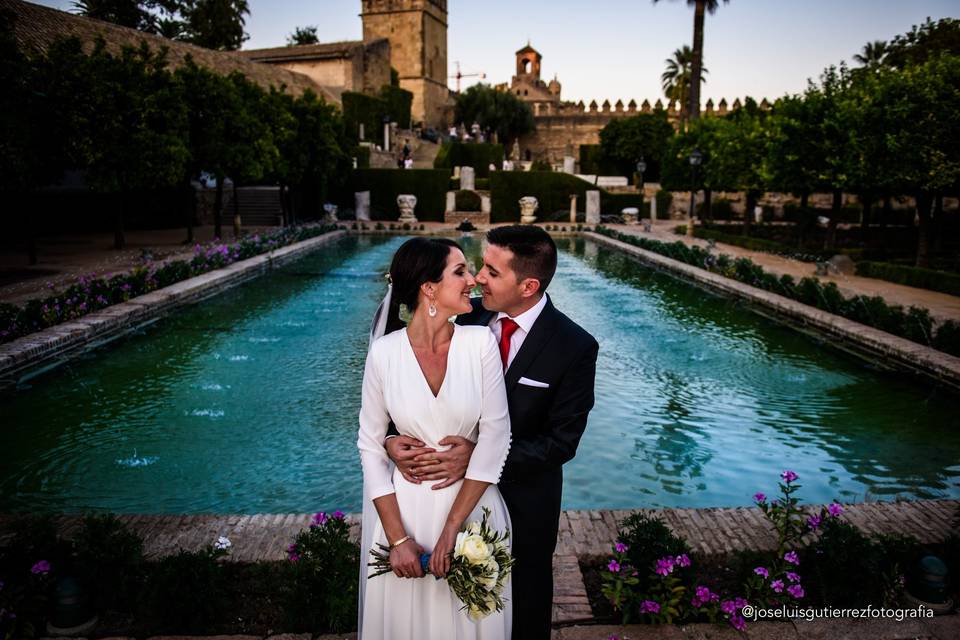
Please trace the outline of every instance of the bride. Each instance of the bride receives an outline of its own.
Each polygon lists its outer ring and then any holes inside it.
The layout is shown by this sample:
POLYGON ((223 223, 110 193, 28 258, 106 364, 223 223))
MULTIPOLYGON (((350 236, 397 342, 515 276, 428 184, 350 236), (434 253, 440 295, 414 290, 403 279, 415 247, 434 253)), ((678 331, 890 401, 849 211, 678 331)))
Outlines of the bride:
POLYGON ((486 326, 457 326, 448 319, 471 310, 469 295, 475 284, 460 246, 451 240, 419 237, 406 241, 393 256, 387 295, 376 316, 364 373, 358 437, 364 482, 360 588, 359 633, 360 639, 504 639, 510 636, 511 623, 510 580, 503 591, 504 609, 474 623, 445 581, 424 576, 418 559, 422 552, 432 553, 428 568, 434 576, 445 576, 458 533, 465 523, 481 519, 483 506, 491 510, 490 525, 497 530, 510 529, 510 517, 496 485, 510 446, 510 423, 501 359, 494 336, 486 326), (464 479, 444 487, 442 482, 409 483, 391 464, 383 445, 391 420, 400 434, 414 437, 435 450, 443 450, 445 436, 463 436, 477 443, 464 479), (369 550, 378 543, 389 547, 392 573, 368 579, 369 550), (404 326, 399 313, 401 303, 410 311, 409 325, 404 326))

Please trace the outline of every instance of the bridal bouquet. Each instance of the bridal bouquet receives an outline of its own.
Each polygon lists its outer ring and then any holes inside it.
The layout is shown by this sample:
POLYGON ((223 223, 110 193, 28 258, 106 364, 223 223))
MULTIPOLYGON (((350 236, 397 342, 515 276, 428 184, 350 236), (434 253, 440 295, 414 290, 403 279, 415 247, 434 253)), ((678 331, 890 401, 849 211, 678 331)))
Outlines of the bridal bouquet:
MULTIPOLYGON (((494 530, 488 525, 489 509, 484 507, 482 521, 469 523, 457 537, 449 570, 446 579, 453 593, 462 601, 469 616, 476 621, 503 609, 502 591, 514 561, 507 548, 508 530, 501 533, 494 530)), ((370 554, 375 559, 367 565, 375 569, 370 578, 392 572, 389 560, 389 547, 379 544, 380 550, 371 549, 370 554)), ((420 558, 421 568, 426 573, 431 554, 423 554, 420 558)))

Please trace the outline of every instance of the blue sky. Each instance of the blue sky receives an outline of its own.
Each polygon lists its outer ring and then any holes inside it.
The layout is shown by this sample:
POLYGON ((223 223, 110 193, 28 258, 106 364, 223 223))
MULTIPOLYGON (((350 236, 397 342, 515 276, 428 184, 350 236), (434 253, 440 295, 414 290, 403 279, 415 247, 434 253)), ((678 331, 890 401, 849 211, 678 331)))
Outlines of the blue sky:
MULTIPOLYGON (((679 47, 692 41, 693 12, 684 0, 598 0, 449 0, 448 60, 451 76, 458 60, 464 72, 485 72, 489 83, 508 82, 514 71, 514 52, 529 41, 543 56, 542 74, 546 80, 558 75, 565 100, 630 101, 655 100, 662 96, 659 80, 666 59, 679 47)), ((868 40, 888 40, 929 18, 960 17, 960 2, 942 0, 733 0, 706 18, 704 46, 707 74, 701 98, 767 97, 772 100, 784 94, 802 92, 809 77, 815 79, 826 66, 850 60, 868 40)), ((282 45, 296 26, 316 25, 322 42, 361 39, 360 0, 249 0, 251 10, 246 29, 250 36, 245 49, 282 45)), ((50 0, 39 3, 64 9, 73 6, 69 0, 50 0)))

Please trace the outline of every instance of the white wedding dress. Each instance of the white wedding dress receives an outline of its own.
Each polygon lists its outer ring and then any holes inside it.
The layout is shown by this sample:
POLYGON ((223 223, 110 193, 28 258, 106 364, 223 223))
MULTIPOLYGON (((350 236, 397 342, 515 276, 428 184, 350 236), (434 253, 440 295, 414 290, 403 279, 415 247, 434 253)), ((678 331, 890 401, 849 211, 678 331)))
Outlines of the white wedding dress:
POLYGON ((434 492, 432 482, 408 483, 388 459, 383 444, 391 418, 400 434, 416 437, 430 447, 444 449, 437 443, 447 435, 463 436, 477 442, 465 478, 491 483, 467 521, 481 520, 483 506, 491 509, 490 524, 499 531, 511 527, 508 511, 496 485, 510 446, 510 423, 500 355, 493 334, 484 326, 456 326, 449 348, 446 374, 436 397, 431 393, 404 328, 377 339, 368 353, 363 382, 358 445, 363 469, 364 487, 361 556, 359 636, 362 640, 493 640, 510 638, 512 597, 509 579, 504 592, 505 609, 474 623, 461 608, 464 604, 452 593, 446 581, 427 576, 419 579, 401 579, 391 573, 368 579, 369 550, 377 543, 388 544, 372 499, 395 492, 406 532, 430 553, 463 481, 434 492))

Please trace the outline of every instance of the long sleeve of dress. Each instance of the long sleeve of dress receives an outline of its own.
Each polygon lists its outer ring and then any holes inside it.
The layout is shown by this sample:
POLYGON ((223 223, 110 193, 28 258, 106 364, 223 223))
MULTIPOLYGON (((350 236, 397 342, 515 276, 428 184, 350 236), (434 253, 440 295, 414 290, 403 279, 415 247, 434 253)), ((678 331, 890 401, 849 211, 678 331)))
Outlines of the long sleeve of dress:
POLYGON ((482 406, 479 424, 478 440, 470 460, 465 478, 494 484, 498 482, 509 450, 511 436, 509 411, 501 359, 493 333, 484 330, 484 337, 481 360, 482 366, 482 406))
POLYGON ((362 396, 359 423, 358 447, 360 452, 363 475, 369 499, 373 499, 396 492, 392 481, 392 464, 387 455, 383 445, 390 418, 385 405, 382 374, 383 368, 383 349, 375 344, 367 356, 362 385, 362 396))

